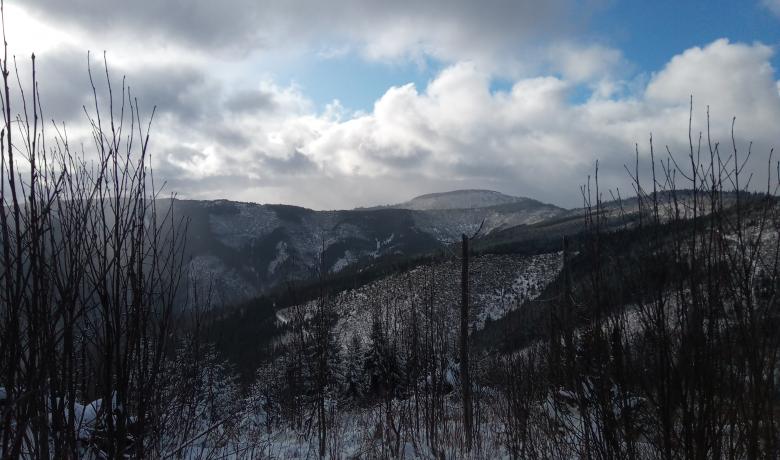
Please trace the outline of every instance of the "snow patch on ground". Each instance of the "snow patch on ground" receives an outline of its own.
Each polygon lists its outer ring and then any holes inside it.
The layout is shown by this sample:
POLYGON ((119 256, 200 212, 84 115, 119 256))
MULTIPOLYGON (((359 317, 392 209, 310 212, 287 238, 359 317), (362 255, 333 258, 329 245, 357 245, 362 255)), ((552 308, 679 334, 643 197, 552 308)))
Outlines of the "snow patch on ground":
POLYGON ((282 264, 289 258, 287 243, 281 240, 276 246, 277 254, 275 258, 269 263, 268 268, 268 272, 271 276, 276 272, 277 268, 282 264))
POLYGON ((515 310, 526 301, 536 299, 542 291, 555 277, 561 271, 563 264, 562 252, 527 257, 520 261, 515 268, 517 275, 511 285, 495 285, 486 293, 475 295, 474 303, 479 309, 473 324, 475 329, 483 329, 486 319, 497 320, 505 316, 510 312, 515 310))
POLYGON ((331 268, 331 273, 336 273, 340 271, 357 261, 357 257, 349 250, 346 250, 343 256, 336 261, 331 268))

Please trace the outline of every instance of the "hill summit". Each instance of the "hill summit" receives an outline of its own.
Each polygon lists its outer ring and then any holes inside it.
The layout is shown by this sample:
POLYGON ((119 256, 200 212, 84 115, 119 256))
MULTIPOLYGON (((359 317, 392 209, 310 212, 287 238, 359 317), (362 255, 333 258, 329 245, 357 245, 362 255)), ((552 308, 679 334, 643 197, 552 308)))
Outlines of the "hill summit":
POLYGON ((514 203, 532 201, 527 198, 517 197, 504 194, 496 191, 475 189, 468 189, 437 193, 432 193, 418 196, 408 201, 390 206, 394 208, 424 211, 431 210, 462 209, 468 209, 481 208, 514 203))

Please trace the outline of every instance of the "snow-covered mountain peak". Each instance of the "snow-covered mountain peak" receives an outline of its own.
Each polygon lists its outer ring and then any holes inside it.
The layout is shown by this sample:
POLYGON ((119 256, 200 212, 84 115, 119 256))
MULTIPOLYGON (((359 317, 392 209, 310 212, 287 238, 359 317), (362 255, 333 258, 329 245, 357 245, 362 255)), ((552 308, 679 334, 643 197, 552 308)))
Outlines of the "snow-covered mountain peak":
POLYGON ((455 190, 455 191, 427 194, 416 197, 406 202, 391 206, 395 208, 415 210, 435 210, 458 209, 467 209, 480 208, 527 201, 533 201, 527 198, 515 197, 498 192, 489 190, 455 190))

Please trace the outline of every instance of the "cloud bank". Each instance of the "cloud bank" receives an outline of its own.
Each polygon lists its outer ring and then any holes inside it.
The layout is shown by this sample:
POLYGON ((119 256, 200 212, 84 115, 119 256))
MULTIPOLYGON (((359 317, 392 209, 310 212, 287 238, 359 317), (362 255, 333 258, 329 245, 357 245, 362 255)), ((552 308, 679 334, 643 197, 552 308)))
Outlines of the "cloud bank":
MULTIPOLYGON (((711 124, 715 139, 729 145, 731 120, 735 115, 739 145, 745 148, 747 140, 753 140, 755 153, 764 163, 770 147, 778 142, 776 125, 780 119, 780 96, 772 67, 768 64, 772 49, 762 45, 733 44, 721 39, 702 48, 692 48, 671 59, 646 85, 613 98, 595 92, 586 102, 570 102, 578 79, 548 76, 516 80, 508 91, 491 91, 491 76, 469 61, 448 66, 423 89, 410 84, 389 89, 375 104, 371 113, 347 114, 336 104, 319 114, 308 112, 305 97, 293 88, 281 88, 268 84, 260 85, 254 93, 241 95, 248 107, 259 101, 257 111, 247 117, 244 110, 228 110, 235 105, 234 96, 227 96, 223 103, 228 107, 219 123, 184 127, 171 122, 164 131, 182 133, 157 141, 163 152, 174 152, 178 139, 187 138, 190 150, 207 153, 181 161, 178 154, 163 155, 161 162, 183 189, 194 189, 196 183, 214 184, 200 189, 198 196, 213 196, 234 178, 238 188, 231 195, 242 199, 271 195, 272 200, 300 202, 325 209, 343 203, 361 205, 398 200, 399 189, 410 195, 435 190, 480 186, 520 193, 571 206, 578 204, 577 187, 593 170, 596 159, 601 161, 603 181, 610 185, 627 187, 623 165, 633 163, 634 143, 638 143, 645 158, 648 136, 654 134, 656 146, 667 146, 681 156, 686 154, 690 95, 694 95, 694 133, 705 129, 706 104, 712 107, 711 124), (231 134, 241 140, 239 149, 213 139, 231 134)), ((610 82, 615 88, 629 83, 610 82)))
POLYGON ((43 98, 49 115, 78 127, 82 106, 89 98, 84 47, 108 33, 109 62, 113 75, 124 75, 145 106, 159 106, 151 145, 158 177, 166 178, 169 189, 185 197, 292 203, 321 209, 344 208, 402 201, 417 194, 459 188, 490 188, 568 206, 579 205, 579 186, 600 160, 600 177, 605 186, 629 189, 623 164, 632 163, 636 142, 644 161, 648 161, 647 140, 652 132, 656 146, 682 156, 687 152, 689 97, 694 97, 694 134, 706 128, 706 106, 711 106, 713 136, 729 146, 732 117, 736 117, 737 142, 742 149, 752 139, 756 169, 763 174, 768 150, 780 140, 780 86, 770 62, 774 50, 760 43, 732 43, 725 39, 682 51, 653 73, 636 73, 621 51, 599 43, 574 40, 588 9, 557 0, 540 9, 535 2, 428 2, 415 6, 401 2, 334 2, 327 8, 314 1, 260 2, 233 0, 230 9, 206 0, 189 3, 184 12, 178 2, 139 1, 121 9, 116 2, 31 0, 20 13, 34 22, 64 25, 49 32, 69 38, 43 51, 40 67, 43 98), (257 56, 268 56, 281 49, 323 52, 322 42, 374 60, 417 60, 432 56, 445 63, 426 85, 405 84, 388 88, 369 110, 355 111, 335 101, 323 108, 316 106, 296 84, 280 84, 259 72, 252 72, 257 56), (496 88, 497 77, 508 83, 496 88))

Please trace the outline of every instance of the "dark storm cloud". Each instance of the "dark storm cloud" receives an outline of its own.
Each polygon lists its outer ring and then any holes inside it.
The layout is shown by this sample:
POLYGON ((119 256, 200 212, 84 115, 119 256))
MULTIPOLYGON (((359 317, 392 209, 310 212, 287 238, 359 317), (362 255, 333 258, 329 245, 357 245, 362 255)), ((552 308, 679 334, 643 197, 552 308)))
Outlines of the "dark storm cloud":
POLYGON ((318 0, 261 1, 247 0, 194 0, 183 2, 152 0, 135 0, 131 2, 112 0, 27 0, 24 5, 38 15, 106 37, 114 36, 136 41, 151 37, 164 41, 173 41, 190 48, 207 50, 224 49, 245 53, 254 49, 303 44, 319 44, 324 37, 363 40, 374 52, 378 50, 370 41, 391 34, 401 45, 416 44, 423 47, 423 52, 446 53, 446 47, 485 43, 517 46, 516 40, 534 35, 559 36, 587 15, 587 9, 570 0, 533 1, 491 0, 476 2, 469 0, 437 0, 421 2, 412 0, 384 1, 341 0, 325 2, 318 0))
MULTIPOLYGON (((184 122, 191 122, 208 116, 208 102, 213 95, 220 92, 219 84, 207 79, 201 70, 178 63, 161 63, 151 66, 124 68, 112 64, 109 56, 109 72, 115 104, 120 104, 122 97, 123 77, 126 92, 139 102, 144 114, 148 114, 155 105, 159 114, 172 116, 184 122)), ((36 58, 37 78, 46 119, 70 124, 84 120, 84 106, 90 113, 95 105, 88 70, 88 52, 67 48, 41 54, 36 58)), ((93 53, 91 60, 93 78, 101 103, 108 99, 104 62, 102 56, 96 57, 93 53)), ((26 91, 30 89, 31 67, 29 61, 18 59, 20 79, 26 91)), ((21 112, 21 101, 15 101, 13 107, 21 112)))
POLYGON ((263 152, 257 152, 256 157, 258 163, 254 165, 256 171, 266 177, 270 177, 280 175, 305 175, 317 171, 317 165, 308 157, 296 149, 289 157, 282 158, 271 156, 263 152))
POLYGON ((239 149, 243 149, 250 146, 251 140, 249 134, 227 124, 217 124, 210 126, 210 133, 222 146, 239 149))
POLYGON ((177 63, 165 64, 161 63, 153 66, 135 67, 129 69, 109 67, 115 80, 126 76, 126 82, 133 96, 138 98, 143 107, 150 109, 155 105, 160 113, 173 116, 184 122, 192 122, 212 115, 216 117, 219 114, 210 114, 207 109, 212 98, 220 93, 220 86, 215 82, 210 82, 202 70, 177 63))
MULTIPOLYGON (((36 66, 42 105, 47 119, 53 119, 59 122, 71 122, 83 116, 83 106, 88 105, 92 102, 91 91, 87 69, 87 51, 78 51, 73 48, 52 53, 46 53, 37 57, 36 66)), ((19 60, 20 72, 25 75, 29 75, 30 71, 29 61, 19 60)), ((22 78, 23 83, 27 86, 28 78, 22 78)))
POLYGON ((184 2, 149 0, 119 1, 112 0, 32 0, 24 3, 32 11, 42 16, 102 35, 115 34, 131 37, 154 36, 163 39, 176 41, 199 48, 229 47, 237 43, 243 45, 254 40, 257 34, 254 24, 258 24, 261 11, 256 2, 249 0, 231 0, 230 5, 223 1, 199 0, 184 2))
POLYGON ((279 106, 274 98, 274 94, 268 91, 258 90, 242 90, 236 92, 228 97, 225 103, 226 108, 232 112, 237 113, 251 113, 272 111, 279 106))

